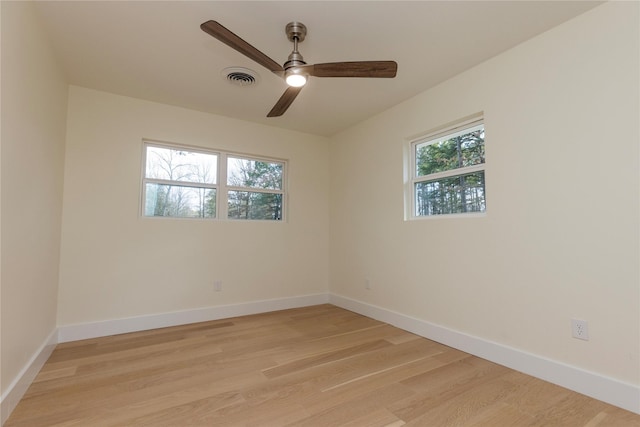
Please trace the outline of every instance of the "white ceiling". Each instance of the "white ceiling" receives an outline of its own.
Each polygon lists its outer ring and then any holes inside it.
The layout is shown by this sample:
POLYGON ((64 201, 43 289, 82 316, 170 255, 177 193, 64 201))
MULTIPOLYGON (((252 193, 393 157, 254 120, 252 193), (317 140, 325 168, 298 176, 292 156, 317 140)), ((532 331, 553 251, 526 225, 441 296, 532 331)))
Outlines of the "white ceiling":
POLYGON ((46 33, 71 84, 260 123, 328 136, 387 109, 443 81, 595 6, 601 2, 572 1, 202 1, 45 1, 38 3, 46 33), (298 47, 307 63, 371 60, 395 60, 399 65, 396 79, 332 78, 312 78, 285 114, 277 119, 265 116, 287 87, 282 79, 200 30, 200 24, 210 19, 218 21, 280 64, 286 61, 292 47, 284 32, 285 24, 296 19, 308 27, 307 39, 298 47), (233 66, 250 68, 259 74, 259 84, 248 87, 233 86, 222 77, 221 70, 233 66))

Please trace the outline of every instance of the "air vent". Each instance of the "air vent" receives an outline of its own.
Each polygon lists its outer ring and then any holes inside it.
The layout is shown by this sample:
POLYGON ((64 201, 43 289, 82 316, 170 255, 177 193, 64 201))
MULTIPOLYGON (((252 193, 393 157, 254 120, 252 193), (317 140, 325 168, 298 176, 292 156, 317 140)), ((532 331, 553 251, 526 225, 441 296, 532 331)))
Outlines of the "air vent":
POLYGON ((243 87, 251 86, 257 84, 259 80, 259 75, 254 71, 246 68, 238 67, 231 67, 223 70, 221 74, 223 78, 233 85, 243 87))

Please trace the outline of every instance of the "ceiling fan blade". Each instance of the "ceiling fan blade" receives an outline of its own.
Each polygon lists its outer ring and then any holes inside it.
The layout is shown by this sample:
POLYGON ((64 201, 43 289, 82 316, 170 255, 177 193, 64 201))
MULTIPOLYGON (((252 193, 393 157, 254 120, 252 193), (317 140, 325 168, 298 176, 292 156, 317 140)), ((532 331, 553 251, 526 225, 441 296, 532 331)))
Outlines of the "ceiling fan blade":
POLYGON ((284 70, 282 66, 226 28, 216 21, 210 20, 201 24, 200 28, 205 32, 239 52, 261 65, 273 72, 277 74, 283 74, 284 70))
POLYGON ((354 62, 347 62, 325 63, 310 65, 306 65, 301 67, 311 75, 318 77, 357 77, 380 78, 392 78, 396 76, 397 68, 397 63, 394 61, 356 61, 354 62))
POLYGON ((284 93, 269 113, 268 113, 267 117, 277 117, 283 115, 284 113, 289 107, 302 89, 302 87, 288 87, 284 93))

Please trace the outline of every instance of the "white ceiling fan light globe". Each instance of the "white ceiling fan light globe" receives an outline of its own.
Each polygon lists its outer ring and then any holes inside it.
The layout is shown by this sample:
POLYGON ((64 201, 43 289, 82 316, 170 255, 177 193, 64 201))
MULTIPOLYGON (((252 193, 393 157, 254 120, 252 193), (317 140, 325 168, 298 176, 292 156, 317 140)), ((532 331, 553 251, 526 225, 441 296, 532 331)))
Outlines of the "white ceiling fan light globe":
POLYGON ((299 74, 293 74, 286 77, 286 82, 289 86, 296 87, 301 87, 305 85, 307 81, 307 80, 306 76, 299 74))
POLYGON ((295 68, 290 68, 292 69, 287 70, 285 74, 285 80, 288 85, 292 87, 301 87, 305 85, 307 81, 308 76, 299 69, 295 68))

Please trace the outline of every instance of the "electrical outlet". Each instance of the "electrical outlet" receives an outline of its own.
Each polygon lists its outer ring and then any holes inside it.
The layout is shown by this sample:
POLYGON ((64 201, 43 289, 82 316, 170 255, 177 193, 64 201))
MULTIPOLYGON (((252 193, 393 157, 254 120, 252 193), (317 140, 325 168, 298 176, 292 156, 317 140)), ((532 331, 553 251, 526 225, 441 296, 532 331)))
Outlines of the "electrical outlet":
POLYGON ((370 280, 367 278, 365 278, 364 283, 364 285, 365 289, 370 290, 371 288, 370 280))
POLYGON ((588 322, 585 320, 571 319, 572 331, 572 336, 575 338, 588 341, 589 339, 588 326, 588 322))
POLYGON ((218 292, 222 291, 222 282, 221 280, 217 280, 213 282, 214 288, 214 289, 217 293, 218 292))

